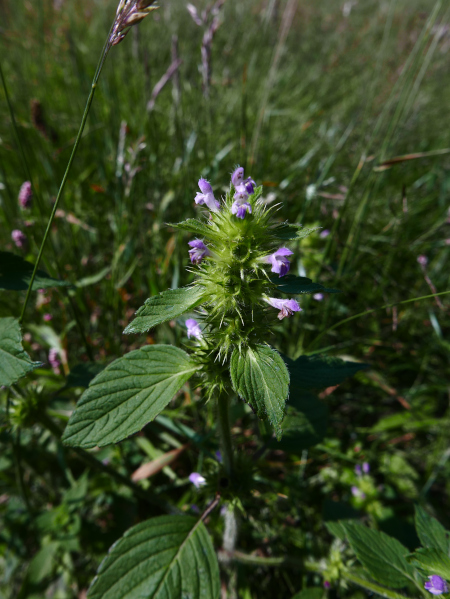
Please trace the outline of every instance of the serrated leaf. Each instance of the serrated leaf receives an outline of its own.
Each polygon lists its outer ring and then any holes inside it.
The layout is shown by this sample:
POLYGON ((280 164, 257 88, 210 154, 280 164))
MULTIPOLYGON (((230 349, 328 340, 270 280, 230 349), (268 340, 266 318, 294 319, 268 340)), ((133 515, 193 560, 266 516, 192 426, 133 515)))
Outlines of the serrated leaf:
POLYGON ((65 445, 88 448, 116 443, 137 432, 156 417, 166 406, 176 393, 198 368, 183 350, 169 345, 151 345, 131 352, 116 360, 97 375, 78 402, 76 410, 72 413, 62 438, 65 445))
POLYGON ((346 522, 345 528, 349 542, 358 559, 374 579, 381 583, 394 588, 399 588, 414 580, 414 568, 407 562, 406 557, 409 553, 408 549, 395 539, 379 531, 371 529, 361 525, 346 522))
MULTIPOLYGON (((0 251, 0 289, 20 291, 28 289, 34 267, 30 262, 24 260, 22 257, 9 252, 0 251)), ((33 285, 32 290, 36 291, 39 289, 43 289, 52 287, 71 286, 70 282, 60 280, 52 278, 44 270, 38 270, 33 285)))
POLYGON ((307 588, 296 594, 295 595, 292 599, 321 599, 324 595, 324 589, 319 587, 314 587, 312 588, 307 588))
POLYGON ((286 363, 291 377, 291 385, 300 389, 317 389, 324 388, 340 384, 346 378, 352 376, 362 369, 368 368, 368 364, 345 361, 335 357, 312 355, 314 356, 301 356, 294 361, 284 357, 286 363))
POLYGON ((214 230, 211 225, 202 222, 192 218, 179 223, 168 223, 168 226, 172 227, 176 229, 183 230, 194 234, 204 238, 205 237, 213 239, 217 237, 217 231, 214 230))
POLYGON ((325 437, 327 426, 327 417, 328 411, 327 406, 311 394, 307 393, 299 393, 291 388, 289 400, 286 406, 287 412, 281 426, 283 433, 282 439, 278 442, 274 440, 269 441, 269 447, 275 449, 279 449, 287 452, 300 453, 304 450, 318 443, 325 437))
POLYGON ((424 572, 426 576, 431 575, 437 575, 447 580, 450 580, 450 557, 439 549, 433 548, 421 548, 416 550, 410 560, 411 564, 424 572))
POLYGON ((266 345, 255 345, 257 346, 234 350, 230 361, 230 372, 233 388, 252 408, 261 419, 267 419, 275 429, 277 437, 281 437, 281 430, 280 425, 284 415, 284 410, 289 388, 289 374, 280 354, 266 345))
POLYGON ((320 284, 312 282, 312 280, 306 277, 299 277, 292 275, 288 275, 281 278, 271 277, 271 281, 275 284, 280 292, 291 295, 302 294, 307 294, 319 292, 326 293, 340 293, 340 290, 332 288, 327 288, 320 284))
POLYGON ((284 223, 279 225, 273 229, 273 235, 279 239, 285 241, 296 239, 302 239, 308 236, 315 231, 322 227, 318 227, 306 228, 301 225, 297 224, 292 224, 284 223))
POLYGON ((136 313, 136 317, 124 330, 124 334, 137 333, 143 333, 148 332, 151 328, 180 316, 187 311, 193 309, 204 301, 204 288, 198 287, 193 287, 167 290, 154 297, 149 298, 141 308, 136 313))
POLYGON ((220 594, 220 581, 218 563, 210 537, 203 523, 190 516, 162 516, 148 520, 133 527, 114 545, 100 566, 97 574, 88 592, 88 599, 218 599, 220 594))
POLYGON ((448 533, 444 527, 434 518, 427 514, 427 512, 421 507, 417 505, 415 509, 415 519, 416 531, 423 546, 429 548, 434 548, 442 551, 445 555, 449 555, 450 551, 450 547, 448 533))
POLYGON ((0 318, 0 386, 10 386, 16 382, 37 367, 41 366, 41 362, 33 362, 22 346, 22 337, 20 325, 18 320, 11 317, 0 318))

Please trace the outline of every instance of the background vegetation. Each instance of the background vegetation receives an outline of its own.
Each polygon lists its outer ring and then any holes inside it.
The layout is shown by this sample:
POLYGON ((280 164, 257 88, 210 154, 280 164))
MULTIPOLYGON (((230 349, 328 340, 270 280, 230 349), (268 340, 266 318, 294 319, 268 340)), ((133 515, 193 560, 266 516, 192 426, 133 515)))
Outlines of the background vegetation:
MULTIPOLYGON (((302 558, 327 556, 332 538, 322 522, 357 513, 413 549, 418 543, 412 524, 414 502, 424 506, 448 527, 449 461, 449 296, 380 307, 450 289, 450 143, 449 12, 445 3, 421 0, 339 2, 291 0, 227 0, 221 11, 221 23, 212 44, 212 82, 207 98, 202 90, 201 49, 203 32, 179 0, 163 0, 159 9, 110 53, 43 260, 46 271, 75 285, 69 290, 54 289, 35 294, 24 321, 25 347, 33 359, 45 363, 11 392, 0 390, 0 597, 82 598, 109 546, 128 528, 141 519, 164 512, 169 502, 189 514, 204 510, 212 491, 196 491, 187 478, 192 471, 214 471, 214 453, 218 447, 213 408, 188 384, 163 416, 128 441, 94 454, 129 480, 140 465, 178 448, 177 460, 138 484, 159 499, 151 506, 124 484, 87 465, 57 439, 86 381, 74 380, 78 363, 105 364, 145 342, 185 343, 183 322, 162 325, 146 337, 122 336, 122 331, 148 296, 189 282, 187 237, 165 225, 197 214, 193 200, 200 175, 225 192, 233 166, 240 163, 258 184, 265 184, 267 202, 281 202, 280 218, 332 231, 326 238, 318 233, 298 243, 293 270, 344 292, 318 300, 304 296, 301 316, 281 322, 271 343, 292 358, 318 350, 370 364, 370 369, 321 395, 330 412, 325 437, 317 446, 299 452, 268 450, 258 458, 258 488, 243 506, 238 547, 263 557, 293 555, 302 558), (178 37, 179 71, 157 97, 153 109, 146 110, 153 89, 172 61, 173 35, 178 37), (24 420, 17 402, 20 396, 32 397, 38 409, 24 420), (52 347, 60 360, 59 375, 47 363, 52 347), (353 470, 368 461, 371 473, 361 480, 353 470)), ((0 94, 0 248, 20 254, 33 262, 74 140, 99 55, 116 8, 114 0, 35 2, 1 1, 1 62, 25 154, 21 157, 3 90, 0 94), (16 196, 30 172, 36 192, 31 210, 20 210, 16 196), (14 228, 26 232, 29 247, 16 249, 10 236, 14 228)), ((290 597, 307 584, 321 584, 320 576, 297 569, 227 564, 223 574, 229 598, 290 597)), ((261 447, 258 421, 236 400, 233 409, 234 441, 249 458, 261 447)), ((21 315, 17 293, 0 293, 0 316, 21 315)), ((215 547, 220 549, 223 518, 217 513, 210 515, 215 547)), ((330 589, 331 595, 360 596, 355 587, 330 589)))

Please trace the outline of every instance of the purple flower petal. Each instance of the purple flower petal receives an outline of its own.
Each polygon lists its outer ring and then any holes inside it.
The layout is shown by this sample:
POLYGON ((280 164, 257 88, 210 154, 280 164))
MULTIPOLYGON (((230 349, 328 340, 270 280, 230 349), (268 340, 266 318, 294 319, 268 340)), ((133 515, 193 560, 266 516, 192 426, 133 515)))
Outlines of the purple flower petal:
POLYGON ((275 272, 281 277, 286 275, 289 271, 290 267, 290 261, 285 257, 293 254, 293 252, 288 249, 283 247, 276 251, 276 252, 265 258, 265 262, 272 264, 271 272, 275 272))
POLYGON ((265 300, 271 305, 276 308, 280 310, 278 316, 279 320, 281 320, 292 315, 294 313, 302 310, 295 299, 287 299, 269 298, 265 300))
POLYGON ((189 475, 189 479, 192 484, 197 488, 199 488, 204 485, 206 484, 206 480, 201 474, 194 472, 189 475))
POLYGON ((362 469, 365 474, 369 474, 370 470, 370 466, 368 462, 364 462, 362 466, 362 469))
POLYGON ((200 327, 198 322, 194 319, 187 319, 185 323, 187 330, 187 334, 188 338, 194 337, 195 338, 200 339, 202 336, 202 331, 200 327))
POLYGON ((22 248, 26 246, 27 244, 27 238, 25 234, 21 231, 16 229, 12 231, 11 236, 12 239, 15 244, 18 248, 22 248))
POLYGON ((32 187, 31 182, 27 181, 23 183, 19 192, 18 199, 19 204, 22 208, 27 209, 31 207, 33 193, 32 192, 32 187))
POLYGON ((448 593, 448 587, 447 583, 444 579, 437 575, 432 575, 428 577, 429 581, 424 584, 424 588, 434 595, 439 595, 443 593, 448 593))
POLYGON ((209 250, 205 245, 203 241, 198 239, 196 239, 187 243, 192 248, 189 252, 191 263, 196 264, 200 264, 205 257, 211 254, 209 250))
POLYGON ((210 184, 206 179, 200 178, 199 182, 198 180, 198 185, 203 195, 204 194, 212 194, 213 192, 212 186, 210 184))
POLYGON ((233 172, 232 176, 231 181, 232 179, 232 184, 236 187, 241 184, 242 184, 244 177, 244 169, 243 167, 239 167, 233 172))
POLYGON ((217 212, 220 207, 220 203, 215 199, 212 188, 210 184, 207 180, 201 178, 198 183, 201 193, 197 192, 195 199, 195 203, 199 205, 205 204, 212 212, 217 212))
POLYGON ((325 238, 329 236, 330 232, 328 229, 324 229, 320 234, 320 238, 325 238))
POLYGON ((355 473, 359 476, 363 475, 362 474, 361 466, 358 463, 355 467, 355 473))
POLYGON ((238 218, 242 219, 244 218, 247 211, 248 211, 250 215, 252 212, 252 208, 250 204, 251 203, 246 202, 245 199, 237 199, 232 205, 231 210, 232 214, 235 214, 238 218))

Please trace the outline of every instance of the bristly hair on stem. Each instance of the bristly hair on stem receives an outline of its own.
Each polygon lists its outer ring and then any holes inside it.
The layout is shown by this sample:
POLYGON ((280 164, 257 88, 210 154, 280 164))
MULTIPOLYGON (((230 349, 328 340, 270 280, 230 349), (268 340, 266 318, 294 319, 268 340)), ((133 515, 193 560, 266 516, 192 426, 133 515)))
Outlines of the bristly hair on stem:
POLYGON ((110 45, 118 45, 125 37, 132 26, 137 24, 143 20, 150 12, 157 9, 159 7, 153 5, 155 0, 120 0, 116 14, 116 18, 110 39, 110 45))

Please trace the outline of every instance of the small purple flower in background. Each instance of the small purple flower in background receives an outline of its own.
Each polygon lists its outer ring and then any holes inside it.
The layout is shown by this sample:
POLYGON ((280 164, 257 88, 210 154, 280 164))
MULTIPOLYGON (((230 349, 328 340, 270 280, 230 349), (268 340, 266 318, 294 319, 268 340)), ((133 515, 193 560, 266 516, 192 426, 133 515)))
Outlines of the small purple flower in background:
POLYGON ((247 194, 240 193, 233 196, 236 198, 231 208, 231 212, 241 219, 244 219, 245 215, 247 211, 251 214, 252 212, 252 208, 250 204, 245 200, 248 198, 247 194))
POLYGON ((18 199, 19 204, 23 209, 27 209, 31 207, 33 193, 32 192, 32 187, 31 182, 27 181, 22 184, 19 192, 18 199))
POLYGON ((428 263, 428 258, 424 255, 420 255, 417 257, 417 261, 422 267, 426 267, 428 263))
POLYGON ((49 322, 53 319, 53 316, 51 314, 47 313, 45 315, 44 313, 43 319, 44 321, 49 322))
POLYGON ((200 327, 198 322, 194 319, 187 319, 185 323, 187 330, 187 334, 188 338, 194 337, 195 338, 200 339, 202 336, 202 331, 200 327))
POLYGON ((351 491, 354 497, 361 499, 365 499, 366 497, 366 496, 358 487, 354 486, 352 486, 351 489, 351 491))
POLYGON ((434 595, 439 595, 448 592, 448 585, 444 579, 437 575, 432 575, 428 577, 429 581, 424 584, 424 588, 434 595))
POLYGON ((220 464, 221 462, 222 464, 222 455, 220 450, 217 450, 215 453, 216 458, 220 464))
POLYGON ((48 360, 50 365, 55 373, 56 374, 60 374, 60 367, 61 363, 59 359, 59 353, 57 349, 55 348, 51 348, 48 355, 48 360))
POLYGON ((361 476, 362 474, 362 470, 360 465, 358 463, 355 467, 355 474, 356 472, 357 476, 361 476))
POLYGON ((192 484, 197 488, 199 488, 204 485, 206 484, 206 480, 201 474, 194 472, 189 475, 189 479, 192 484))
POLYGON ((330 232, 328 229, 323 230, 320 234, 320 238, 325 238, 329 236, 330 232))
POLYGON ((321 293, 317 293, 313 295, 313 299, 317 301, 322 301, 324 299, 324 295, 321 293))
POLYGON ((22 248, 26 247, 27 243, 27 238, 25 234, 21 231, 16 229, 12 231, 11 236, 12 239, 15 244, 18 248, 22 248))
POLYGON ((370 470, 370 466, 368 462, 363 462, 362 469, 365 474, 369 474, 370 470))
POLYGON ((326 580, 323 583, 324 588, 326 589, 330 588, 330 582, 326 580))
POLYGON ((192 248, 189 252, 191 263, 199 265, 205 257, 210 255, 210 251, 205 245, 203 241, 198 239, 196 239, 187 243, 192 248))
POLYGON ((272 264, 271 272, 277 273, 281 277, 285 276, 289 272, 290 266, 290 261, 285 257, 291 255, 294 253, 287 248, 282 247, 274 253, 269 256, 265 257, 264 260, 267 263, 272 264))
POLYGON ((302 310, 295 299, 285 299, 269 298, 265 300, 272 306, 280 310, 278 316, 279 320, 281 320, 292 315, 294 313, 302 310))
POLYGON ((243 183, 244 177, 244 169, 243 167, 239 167, 233 172, 231 180, 235 188, 236 188, 243 183))
POLYGON ((211 211, 216 212, 220 209, 220 203, 215 199, 212 188, 209 182, 205 179, 201 178, 198 183, 201 193, 197 192, 195 199, 195 203, 199 205, 205 204, 211 211))

